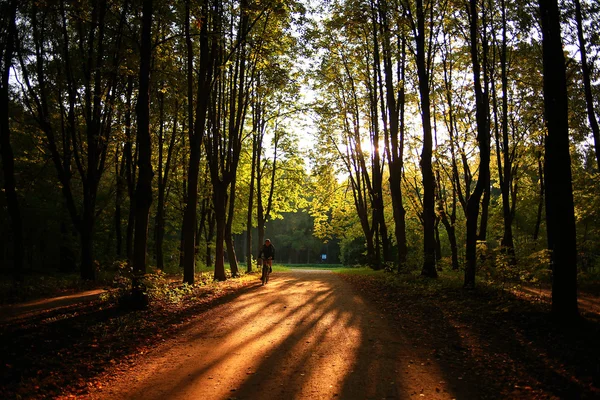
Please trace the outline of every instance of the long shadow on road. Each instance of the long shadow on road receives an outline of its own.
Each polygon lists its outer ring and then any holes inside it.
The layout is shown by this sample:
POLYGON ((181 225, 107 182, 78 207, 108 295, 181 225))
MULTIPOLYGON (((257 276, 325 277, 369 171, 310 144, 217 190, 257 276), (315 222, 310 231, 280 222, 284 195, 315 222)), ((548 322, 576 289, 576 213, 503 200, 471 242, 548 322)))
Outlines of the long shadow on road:
POLYGON ((183 333, 180 342, 153 355, 162 361, 147 369, 134 389, 116 390, 113 394, 115 398, 173 399, 184 398, 225 399, 288 399, 338 398, 349 399, 388 398, 401 399, 420 395, 436 398, 477 398, 477 391, 431 359, 415 340, 407 338, 401 330, 389 324, 387 316, 356 293, 351 286, 332 273, 300 271, 275 275, 271 283, 265 287, 256 286, 232 298, 230 302, 210 311, 183 333))

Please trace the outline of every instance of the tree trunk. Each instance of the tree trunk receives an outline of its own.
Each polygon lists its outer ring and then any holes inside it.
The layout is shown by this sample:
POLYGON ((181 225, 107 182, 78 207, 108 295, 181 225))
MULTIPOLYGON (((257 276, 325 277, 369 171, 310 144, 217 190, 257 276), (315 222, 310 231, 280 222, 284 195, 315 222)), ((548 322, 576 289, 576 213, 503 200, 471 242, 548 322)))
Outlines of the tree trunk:
POLYGON ((7 7, 8 9, 8 33, 2 55, 1 53, 3 67, 0 85, 0 154, 2 161, 2 165, 4 181, 4 189, 7 201, 7 208, 10 216, 11 224, 13 247, 13 269, 15 280, 21 282, 23 279, 22 275, 24 263, 24 250, 22 221, 16 188, 16 183, 14 167, 14 156, 10 139, 9 102, 9 77, 12 64, 14 48, 17 35, 16 22, 17 0, 12 0, 7 7))
POLYGON ((512 228, 513 215, 511 204, 511 198, 510 194, 513 178, 512 165, 509 148, 508 115, 508 84, 507 61, 507 32, 506 9, 505 0, 502 0, 501 4, 502 10, 502 46, 500 56, 501 67, 502 99, 502 132, 503 154, 503 170, 501 173, 502 178, 500 183, 502 194, 503 215, 504 223, 504 232, 502 241, 502 245, 509 257, 511 265, 516 263, 512 228))
POLYGON ((423 133, 423 146, 420 163, 422 172, 423 186, 423 211, 424 233, 424 246, 423 251, 424 261, 421 274, 428 277, 437 277, 437 271, 435 265, 435 212, 434 179, 432 164, 433 141, 432 137, 431 116, 429 81, 429 73, 427 69, 425 49, 425 12, 422 0, 417 0, 417 16, 418 34, 416 40, 416 59, 422 117, 423 133))
POLYGON ((84 199, 84 207, 82 219, 82 224, 80 233, 81 251, 81 278, 84 280, 95 280, 96 276, 96 273, 93 256, 93 234, 95 222, 94 210, 95 208, 95 202, 84 199))
POLYGON ((488 181, 484 189, 483 196, 481 203, 481 210, 479 230, 477 237, 479 241, 486 242, 487 240, 487 230, 489 215, 490 191, 490 182, 488 181))
POLYGON ((565 65, 560 24, 560 14, 557 0, 539 0, 541 18, 544 80, 544 99, 546 124, 548 129, 545 148, 546 213, 548 244, 551 256, 553 270, 552 291, 552 313, 561 320, 572 319, 578 316, 577 295, 577 258, 576 237, 569 142, 568 119, 568 98, 565 65))
POLYGON ((166 187, 163 180, 163 176, 166 172, 163 166, 164 152, 164 94, 160 89, 158 94, 159 100, 159 124, 158 147, 158 175, 157 177, 158 183, 157 206, 155 218, 155 228, 154 232, 155 236, 155 247, 156 267, 160 270, 164 270, 164 262, 163 247, 164 235, 165 217, 164 213, 165 201, 165 191, 166 187))
POLYGON ((576 15, 577 32, 581 59, 581 66, 587 110, 588 118, 593 135, 598 172, 600 172, 600 128, 596 116, 590 76, 590 69, 587 60, 587 52, 583 29, 581 6, 580 0, 574 0, 576 15))
POLYGON ((390 42, 390 34, 385 11, 380 9, 380 15, 384 25, 384 64, 387 106, 389 118, 389 131, 388 156, 390 192, 395 226, 395 234, 398 250, 398 272, 405 272, 408 253, 406 235, 406 213, 403 203, 402 181, 405 128, 405 78, 406 56, 406 38, 402 34, 401 41, 400 56, 397 67, 400 72, 399 81, 400 86, 397 99, 395 95, 396 91, 393 84, 392 53, 390 42))
POLYGON ((213 185, 213 204, 215 208, 216 224, 215 260, 214 279, 220 281, 226 280, 226 277, 224 263, 224 252, 226 221, 227 188, 227 187, 224 183, 219 185, 213 185))
POLYGON ((187 55, 188 102, 190 146, 190 156, 188 172, 187 202, 185 207, 182 233, 184 237, 183 241, 184 263, 184 282, 190 284, 194 283, 196 249, 195 248, 195 237, 197 217, 198 187, 199 170, 201 155, 201 149, 206 123, 206 116, 211 90, 214 48, 209 50, 208 15, 208 1, 204 1, 202 7, 202 21, 200 33, 200 65, 198 73, 198 86, 196 111, 194 120, 192 78, 194 69, 193 62, 193 48, 189 30, 190 16, 190 0, 186 4, 186 17, 185 28, 187 55))
POLYGON ((435 255, 436 263, 440 261, 442 258, 442 254, 440 237, 439 230, 439 222, 440 222, 439 218, 436 218, 435 225, 435 239, 436 243, 434 244, 436 245, 435 250, 435 255))
POLYGON ((152 200, 152 181, 153 175, 151 158, 152 154, 150 130, 150 70, 152 47, 151 29, 152 25, 153 0, 144 0, 143 5, 141 44, 141 51, 138 100, 136 105, 137 121, 137 142, 139 172, 135 197, 136 202, 135 213, 135 226, 133 260, 133 268, 134 272, 141 275, 146 273, 146 265, 148 230, 149 212, 152 200))
POLYGON ((235 213, 235 204, 234 200, 235 196, 236 181, 234 177, 234 179, 230 186, 229 205, 229 211, 226 224, 225 233, 225 238, 227 253, 231 272, 233 278, 239 276, 239 269, 236 255, 232 230, 233 217, 235 213))
POLYGON ((402 171, 395 171, 393 174, 390 169, 390 190, 392 198, 392 203, 395 226, 394 231, 398 248, 398 272, 405 272, 406 270, 407 253, 408 253, 406 237, 406 229, 405 218, 406 212, 403 205, 403 198, 401 186, 401 177, 402 171))
POLYGON ((206 255, 205 264, 208 266, 212 265, 213 261, 212 256, 212 249, 211 245, 214 237, 216 222, 216 216, 214 211, 210 210, 207 214, 207 223, 208 225, 206 231, 206 255))
POLYGON ((453 270, 459 270, 458 254, 458 250, 456 236, 455 229, 454 225, 447 224, 449 225, 444 224, 447 232, 450 245, 451 249, 452 267, 453 270))
MULTIPOLYGON (((257 159, 257 154, 256 156, 257 148, 258 120, 257 116, 261 114, 257 111, 253 111, 253 124, 252 147, 252 153, 251 172, 248 202, 248 206, 246 228, 246 253, 247 271, 248 273, 252 272, 253 253, 252 248, 252 229, 255 183, 255 175, 257 159)), ((254 109, 258 108, 258 102, 255 103, 254 109)))
POLYGON ((473 67, 474 85, 476 104, 477 138, 480 151, 480 162, 479 175, 476 186, 473 193, 469 197, 467 202, 466 219, 466 262, 464 286, 466 289, 474 288, 477 260, 476 256, 477 240, 477 223, 481 198, 485 190, 486 185, 489 185, 489 166, 490 156, 488 115, 487 117, 485 95, 482 88, 480 75, 481 67, 479 59, 478 38, 478 13, 476 0, 470 0, 469 4, 470 22, 470 48, 473 67))
POLYGON ((116 180, 115 201, 115 214, 114 219, 115 227, 116 252, 117 258, 121 258, 123 251, 122 211, 121 203, 123 202, 124 184, 125 157, 122 154, 120 160, 118 148, 115 154, 115 176, 116 180))
POLYGON ((538 171, 540 186, 539 199, 537 213, 536 221, 534 230, 533 239, 537 241, 539 233, 542 220, 542 215, 544 206, 545 196, 544 173, 543 169, 543 165, 541 156, 541 152, 538 152, 537 160, 538 164, 538 171))

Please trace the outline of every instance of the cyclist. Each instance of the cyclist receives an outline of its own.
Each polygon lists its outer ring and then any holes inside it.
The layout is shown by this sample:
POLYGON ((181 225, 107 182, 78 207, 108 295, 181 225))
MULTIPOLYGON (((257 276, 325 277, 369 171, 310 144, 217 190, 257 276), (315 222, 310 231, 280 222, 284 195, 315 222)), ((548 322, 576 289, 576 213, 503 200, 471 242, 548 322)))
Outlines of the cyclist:
POLYGON ((275 249, 273 245, 270 240, 271 239, 266 239, 264 244, 261 248, 260 252, 259 253, 259 258, 262 258, 264 263, 269 266, 269 273, 273 272, 272 271, 272 262, 274 258, 275 253, 275 249))

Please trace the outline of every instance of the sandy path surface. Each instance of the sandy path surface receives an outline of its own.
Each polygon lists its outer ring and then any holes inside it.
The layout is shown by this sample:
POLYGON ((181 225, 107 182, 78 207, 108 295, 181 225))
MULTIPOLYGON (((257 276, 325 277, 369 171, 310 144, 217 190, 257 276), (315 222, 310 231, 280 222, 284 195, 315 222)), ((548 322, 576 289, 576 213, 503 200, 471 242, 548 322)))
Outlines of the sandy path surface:
POLYGON ((263 287, 258 283, 240 292, 233 300, 202 314, 174 338, 155 348, 131 370, 115 377, 103 388, 90 393, 89 399, 105 399, 333 399, 478 398, 458 377, 453 378, 421 349, 404 339, 401 329, 392 327, 374 304, 368 303, 337 275, 327 271, 294 271, 273 274, 269 284, 263 287))

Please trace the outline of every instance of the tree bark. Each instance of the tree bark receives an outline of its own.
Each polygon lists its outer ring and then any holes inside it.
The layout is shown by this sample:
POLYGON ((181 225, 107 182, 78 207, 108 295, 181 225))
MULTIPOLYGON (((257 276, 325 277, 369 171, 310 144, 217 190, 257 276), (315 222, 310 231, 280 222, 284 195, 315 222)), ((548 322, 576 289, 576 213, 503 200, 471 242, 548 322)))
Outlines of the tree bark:
POLYGON ((235 214, 235 204, 234 197, 235 199, 236 182, 235 177, 230 186, 229 203, 229 208, 225 231, 226 248, 231 271, 233 277, 239 276, 239 269, 235 249, 233 237, 232 228, 233 218, 235 214))
POLYGON ((214 278, 215 280, 222 281, 226 280, 224 261, 226 217, 227 191, 227 186, 222 184, 218 185, 213 185, 213 205, 215 209, 216 225, 215 259, 214 278))
POLYGON ((127 84, 126 95, 127 101, 126 108, 125 127, 126 141, 124 146, 125 170, 125 174, 129 199, 129 204, 128 217, 126 231, 126 255, 128 260, 131 265, 133 264, 133 247, 135 220, 135 196, 136 178, 137 162, 133 152, 132 117, 132 103, 133 81, 133 77, 129 76, 127 84))
POLYGON ((24 250, 23 233, 21 213, 16 188, 14 157, 10 137, 11 133, 10 129, 9 110, 9 79, 17 35, 16 23, 17 1, 11 0, 7 7, 8 11, 8 17, 5 21, 8 25, 8 33, 3 51, 2 58, 2 66, 0 86, 0 155, 2 160, 2 164, 4 183, 4 189, 7 201, 7 207, 11 222, 11 228, 13 236, 13 273, 16 281, 23 282, 24 250))
POLYGON ((572 319, 578 316, 577 295, 577 259, 576 236, 569 143, 568 118, 568 98, 564 56, 561 36, 560 13, 557 0, 538 0, 541 17, 544 82, 544 99, 547 134, 545 146, 545 166, 546 212, 548 245, 551 255, 553 275, 552 286, 552 314, 563 320, 572 319))
POLYGON ((115 152, 115 177, 116 181, 115 198, 115 208, 114 223, 116 246, 116 252, 117 258, 121 258, 123 250, 122 212, 122 208, 121 205, 123 201, 124 183, 125 158, 122 154, 120 157, 118 149, 115 152))
POLYGON ((503 97, 502 102, 502 125, 503 159, 503 171, 501 183, 504 224, 504 233, 502 242, 502 246, 505 247, 512 263, 516 263, 512 227, 514 201, 511 207, 510 195, 513 179, 513 175, 512 171, 513 161, 510 156, 509 145, 508 118, 508 101, 507 42, 507 30, 506 9, 505 0, 502 0, 501 4, 502 10, 502 31, 501 66, 502 93, 503 97))
POLYGON ((164 236, 165 214, 164 210, 165 204, 165 198, 166 186, 163 182, 163 175, 166 174, 166 168, 163 167, 164 151, 164 94, 160 89, 158 94, 159 100, 159 122, 158 147, 158 174, 157 178, 158 182, 157 205, 156 209, 154 234, 155 238, 155 247, 156 267, 160 270, 164 270, 164 261, 163 246, 164 236))
POLYGON ((596 116, 590 76, 590 68, 587 61, 587 52, 585 39, 584 37, 581 4, 580 0, 574 0, 576 15, 577 32, 581 61, 581 67, 588 118, 592 132, 594 141, 596 158, 598 171, 600 171, 600 127, 596 116))
POLYGON ((136 189, 135 226, 133 260, 133 268, 134 272, 141 275, 146 273, 146 265, 149 213, 152 200, 152 181, 153 175, 151 158, 152 154, 152 148, 150 132, 150 70, 152 47, 151 29, 152 25, 153 0, 144 0, 142 14, 141 50, 139 81, 139 93, 136 107, 137 119, 137 141, 139 174, 136 189))
POLYGON ((164 256, 163 247, 165 231, 167 192, 169 181, 169 176, 171 168, 171 163, 177 135, 177 117, 179 110, 177 99, 175 102, 175 111, 174 115, 173 128, 167 149, 166 160, 164 160, 163 151, 163 146, 164 140, 163 136, 164 130, 164 96, 161 91, 160 96, 160 115, 159 152, 158 194, 157 199, 157 212, 155 218, 155 247, 157 268, 164 271, 164 256), (163 166, 163 159, 164 161, 164 169, 163 166))
MULTIPOLYGON (((260 109, 260 102, 255 100, 253 108, 253 122, 252 145, 252 155, 249 192, 248 199, 248 206, 246 228, 246 259, 247 267, 246 269, 248 273, 252 272, 253 255, 252 246, 252 226, 253 218, 254 198, 256 175, 258 140, 259 123, 261 114, 260 109)), ((260 77, 258 77, 258 82, 260 82, 260 77)))
POLYGON ((543 211, 545 199, 544 170, 543 164, 540 151, 538 151, 537 160, 538 164, 539 188, 540 188, 539 195, 539 199, 536 220, 533 236, 533 240, 537 241, 539 233, 542 220, 543 211))
POLYGON ((427 69, 425 50, 425 14, 422 0, 417 0, 417 27, 418 33, 416 36, 416 58, 418 81, 421 105, 423 132, 423 146, 420 163, 422 172, 423 186, 423 211, 424 233, 424 246, 423 251, 424 261, 421 274, 428 277, 437 277, 437 271, 435 265, 435 211, 434 178, 432 164, 433 142, 432 135, 429 78, 429 73, 427 69))
POLYGON ((195 244, 195 238, 197 217, 198 185, 199 171, 201 156, 201 148, 206 126, 206 118, 212 85, 213 71, 213 59, 215 52, 215 42, 210 49, 208 28, 209 2, 205 0, 202 6, 202 21, 200 31, 200 61, 199 65, 195 118, 193 108, 194 101, 192 88, 193 64, 193 50, 189 28, 190 20, 190 0, 186 4, 186 20, 185 24, 187 51, 188 102, 190 146, 190 155, 188 172, 187 201, 184 212, 182 232, 183 236, 184 270, 184 282, 190 284, 194 283, 196 249, 195 244))
POLYGON ((480 159, 479 176, 474 190, 467 201, 466 218, 466 262, 464 287, 468 289, 475 287, 475 279, 477 259, 476 257, 477 239, 477 222, 479 215, 480 202, 486 186, 489 185, 489 168, 490 156, 488 114, 486 111, 486 106, 487 102, 484 98, 485 94, 482 88, 481 81, 481 67, 479 59, 478 38, 478 12, 476 0, 470 0, 468 12, 470 17, 470 48, 473 67, 474 86, 476 105, 477 137, 480 153, 480 159))

